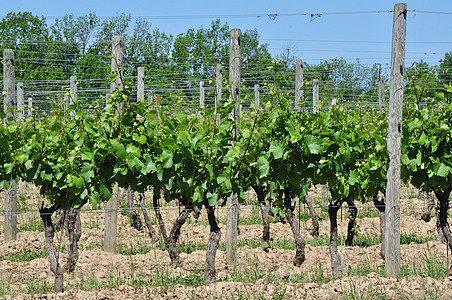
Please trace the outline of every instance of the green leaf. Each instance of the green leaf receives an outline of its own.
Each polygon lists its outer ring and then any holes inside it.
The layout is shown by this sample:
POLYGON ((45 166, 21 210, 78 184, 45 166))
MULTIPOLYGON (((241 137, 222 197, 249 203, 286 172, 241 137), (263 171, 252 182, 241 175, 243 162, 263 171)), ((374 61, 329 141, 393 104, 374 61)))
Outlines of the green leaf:
POLYGON ((447 166, 442 163, 441 163, 437 171, 436 170, 436 175, 442 177, 448 177, 446 176, 450 173, 451 169, 451 168, 447 166))
POLYGON ((259 177, 261 178, 267 176, 269 173, 270 168, 268 160, 264 157, 266 156, 260 156, 258 159, 257 163, 259 170, 259 177))
POLYGON ((220 184, 226 181, 227 179, 227 175, 224 173, 220 174, 217 178, 217 183, 220 184))
POLYGON ((145 166, 139 171, 144 175, 145 175, 151 172, 155 172, 157 170, 155 165, 151 157, 147 157, 145 166))
POLYGON ((112 194, 111 196, 111 191, 106 187, 108 186, 102 185, 101 185, 99 189, 100 194, 102 197, 102 198, 106 200, 111 198, 112 194))
POLYGON ((163 168, 165 168, 167 169, 172 167, 173 165, 173 152, 170 152, 166 150, 164 150, 162 154, 163 168))
POLYGON ((218 201, 218 195, 217 193, 213 193, 207 192, 207 195, 209 206, 213 206, 217 205, 218 201))
POLYGON ((147 139, 146 136, 142 135, 140 135, 137 133, 133 133, 132 138, 135 141, 141 144, 141 145, 145 144, 147 139))
POLYGON ((92 165, 90 164, 85 164, 82 168, 81 170, 83 177, 87 183, 88 182, 89 182, 91 178, 92 174, 93 175, 91 171, 92 171, 92 165))
POLYGON ((275 159, 280 159, 283 155, 283 150, 279 142, 277 141, 272 141, 270 144, 269 151, 271 154, 272 152, 275 159))
POLYGON ((72 177, 72 181, 78 189, 82 188, 84 186, 84 182, 83 178, 78 177, 74 176, 72 177))
POLYGON ((354 172, 356 171, 350 170, 349 175, 348 183, 351 185, 355 185, 355 184, 358 180, 358 173, 354 172))
POLYGON ((31 160, 27 160, 25 163, 25 167, 27 171, 28 170, 32 168, 33 166, 33 162, 31 160))
POLYGON ((318 154, 321 152, 322 148, 321 144, 322 142, 321 138, 314 136, 310 135, 305 138, 305 142, 311 154, 318 154))
POLYGON ((124 159, 126 157, 127 153, 126 149, 123 144, 122 144, 116 139, 112 140, 111 142, 113 150, 120 159, 124 159))

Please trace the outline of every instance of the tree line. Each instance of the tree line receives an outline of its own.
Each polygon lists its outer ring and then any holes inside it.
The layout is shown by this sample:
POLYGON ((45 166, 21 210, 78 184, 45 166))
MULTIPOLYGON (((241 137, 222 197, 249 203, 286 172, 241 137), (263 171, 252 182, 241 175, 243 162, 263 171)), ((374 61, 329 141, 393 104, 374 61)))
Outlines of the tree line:
MULTIPOLYGON (((116 35, 124 35, 124 77, 136 78, 138 66, 146 67, 145 85, 152 89, 162 89, 178 91, 178 95, 195 98, 200 94, 197 90, 200 80, 204 80, 208 86, 214 82, 216 64, 222 64, 227 75, 230 29, 229 24, 214 19, 209 27, 192 28, 177 35, 167 34, 155 27, 147 20, 141 17, 133 21, 130 14, 121 13, 113 17, 101 19, 93 11, 80 16, 69 14, 50 23, 43 17, 35 16, 29 12, 10 12, 0 20, 0 50, 14 49, 16 61, 16 81, 24 81, 29 83, 31 89, 45 91, 55 90, 55 86, 48 82, 69 80, 71 75, 76 75, 86 89, 107 89, 109 85, 110 65, 109 58, 112 38, 116 35)), ((379 64, 368 65, 347 61, 341 58, 325 59, 317 64, 304 63, 304 78, 307 89, 314 78, 319 80, 319 88, 322 98, 344 101, 376 102, 376 98, 379 79, 386 83, 387 91, 388 75, 379 64)), ((258 84, 263 88, 271 84, 283 91, 290 92, 294 90, 296 56, 288 50, 274 56, 270 53, 268 44, 261 42, 257 29, 246 29, 242 36, 242 87, 251 88, 258 84)), ((434 96, 435 91, 442 89, 444 84, 452 81, 452 53, 448 52, 436 67, 421 60, 408 66, 406 80, 408 94, 418 98, 420 92, 425 96, 434 96)))

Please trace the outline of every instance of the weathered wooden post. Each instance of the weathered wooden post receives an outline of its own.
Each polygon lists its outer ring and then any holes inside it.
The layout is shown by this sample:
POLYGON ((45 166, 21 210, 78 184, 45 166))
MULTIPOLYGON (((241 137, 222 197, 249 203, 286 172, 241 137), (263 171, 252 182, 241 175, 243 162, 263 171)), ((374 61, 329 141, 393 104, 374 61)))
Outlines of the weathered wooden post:
MULTIPOLYGON (((18 82, 17 85, 17 121, 23 123, 24 117, 24 93, 23 82, 18 82)), ((20 179, 19 178, 17 193, 20 195, 24 190, 24 185, 25 183, 20 179)))
POLYGON ((204 81, 200 81, 199 87, 200 99, 200 108, 201 110, 205 109, 205 96, 204 85, 204 81))
POLYGON ((318 79, 314 79, 313 82, 313 113, 317 113, 319 110, 318 106, 319 100, 319 81, 318 79))
POLYGON ((144 101, 145 96, 144 95, 144 69, 145 71, 144 67, 138 67, 137 72, 137 101, 144 101))
MULTIPOLYGON (((8 118, 14 118, 15 84, 15 62, 13 50, 9 49, 5 49, 3 52, 3 65, 4 109, 6 116, 6 125, 13 120, 8 118)), ((4 228, 6 241, 16 240, 17 236, 17 183, 11 179, 9 188, 5 192, 4 200, 5 220, 4 228)))
POLYGON ((301 59, 297 59, 296 61, 296 65, 295 84, 295 109, 299 110, 300 108, 299 104, 303 97, 303 89, 302 91, 303 83, 303 62, 301 59))
MULTIPOLYGON (((111 199, 107 201, 105 209, 105 218, 104 241, 104 250, 108 252, 115 253, 116 249, 117 215, 118 203, 119 191, 119 187, 116 183, 113 190, 111 199)), ((119 71, 122 73, 122 65, 124 42, 124 38, 121 36, 114 36, 112 46, 112 51, 113 57, 111 61, 111 73, 118 72, 116 78, 111 84, 110 91, 113 92, 116 88, 122 89, 119 71), (118 68, 121 67, 121 70, 118 68)))
MULTIPOLYGON (((77 77, 74 75, 70 77, 70 94, 69 105, 73 106, 72 105, 77 102, 78 98, 77 91, 77 77)), ((74 118, 76 113, 76 111, 75 110, 71 110, 70 113, 71 118, 74 118)))
MULTIPOLYGON (((230 46, 229 73, 229 80, 231 84, 231 97, 236 102, 233 115, 235 123, 234 135, 237 139, 238 131, 238 124, 240 116, 240 77, 241 55, 241 33, 240 29, 231 29, 230 46)), ((236 247, 238 231, 237 232, 239 207, 238 198, 238 194, 234 194, 227 198, 227 220, 226 243, 226 264, 234 264, 236 260, 236 247)))
POLYGON ((386 217, 385 228, 385 272, 388 277, 397 277, 400 273, 400 175, 401 153, 402 112, 404 89, 404 74, 405 52, 406 30, 407 3, 398 3, 394 5, 393 27, 391 69, 389 109, 388 132, 388 142, 387 146, 389 154, 389 165, 387 173, 386 207, 385 212, 386 217))
POLYGON ((23 121, 24 115, 24 93, 23 82, 18 82, 17 85, 17 118, 19 121, 23 121))
POLYGON ((148 96, 148 105, 151 105, 153 101, 153 93, 151 89, 150 92, 149 90, 147 94, 148 96))
POLYGON ((260 101, 259 86, 258 84, 255 84, 254 88, 254 92, 255 100, 256 107, 259 107, 260 105, 260 101))
POLYGON ((33 112, 33 102, 32 97, 28 97, 27 102, 28 105, 27 106, 28 115, 31 119, 32 118, 33 112))
POLYGON ((216 69, 216 78, 215 76, 216 84, 215 104, 214 109, 214 114, 216 117, 216 122, 218 126, 220 122, 220 115, 218 112, 218 107, 221 101, 222 95, 222 66, 221 64, 217 64, 216 69))

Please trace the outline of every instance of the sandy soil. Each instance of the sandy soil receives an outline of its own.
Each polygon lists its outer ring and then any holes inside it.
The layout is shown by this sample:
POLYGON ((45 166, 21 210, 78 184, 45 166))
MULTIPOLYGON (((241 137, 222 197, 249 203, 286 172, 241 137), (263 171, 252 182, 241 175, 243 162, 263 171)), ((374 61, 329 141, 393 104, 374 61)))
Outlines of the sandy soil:
MULTIPOLYGON (((12 262, 7 258, 13 253, 24 251, 39 253, 44 247, 44 233, 37 231, 19 231, 17 241, 7 242, 0 235, 0 290, 9 292, 5 299, 224 299, 339 299, 346 298, 403 299, 434 298, 443 299, 452 298, 452 277, 437 279, 424 276, 404 276, 398 279, 381 277, 384 261, 379 257, 380 245, 365 247, 339 247, 339 251, 343 256, 343 271, 356 273, 364 268, 371 269, 365 276, 344 276, 338 279, 327 279, 332 277, 329 250, 327 246, 306 246, 306 260, 301 267, 293 267, 292 260, 295 250, 286 250, 274 247, 265 253, 260 247, 254 249, 248 246, 238 248, 236 267, 226 267, 225 251, 218 251, 216 263, 218 283, 207 286, 189 286, 182 284, 182 280, 202 281, 205 256, 205 251, 197 250, 189 254, 182 253, 183 267, 172 269, 167 252, 158 245, 153 245, 145 231, 138 231, 130 226, 127 216, 119 214, 118 227, 118 249, 149 249, 142 254, 126 255, 102 252, 103 234, 103 212, 83 211, 82 216, 83 232, 79 243, 80 255, 75 272, 65 275, 65 293, 56 294, 43 292, 40 288, 44 285, 51 289, 54 280, 46 256, 26 262, 12 262), (172 282, 179 280, 179 284, 170 284, 167 278, 173 278, 172 282), (132 281, 144 283, 131 285, 132 281), (105 286, 115 286, 105 290, 105 286)), ((432 257, 445 265, 448 258, 445 243, 431 241, 421 244, 401 245, 401 267, 419 269, 432 257)), ((435 218, 427 224, 419 218, 425 202, 413 198, 402 201, 406 208, 401 219, 401 234, 414 234, 419 237, 435 237, 435 218)), ((183 227, 179 243, 202 245, 207 243, 209 231, 204 211, 196 222, 192 216, 183 227)), ((262 225, 241 225, 238 240, 261 241, 262 225)), ((360 234, 379 235, 379 217, 357 219, 360 234)), ((293 239, 289 224, 271 223, 271 233, 273 242, 293 239)), ((224 223, 226 212, 221 209, 217 212, 222 234, 220 243, 225 242, 226 230, 224 223)), ((246 205, 241 211, 241 218, 246 219, 258 215, 258 209, 246 205)), ((300 223, 302 235, 306 240, 314 239, 309 235, 310 221, 300 223)), ((168 223, 177 216, 178 210, 174 208, 163 212, 168 223)), ((329 221, 320 221, 320 236, 329 234, 329 221)), ((19 217, 19 224, 29 222, 31 217, 40 221, 38 216, 31 214, 19 217)), ((343 209, 342 231, 345 236, 347 227, 346 209, 343 209)), ((65 259, 66 252, 62 251, 60 259, 65 259)), ((3 218, 0 222, 0 228, 3 232, 3 218)))

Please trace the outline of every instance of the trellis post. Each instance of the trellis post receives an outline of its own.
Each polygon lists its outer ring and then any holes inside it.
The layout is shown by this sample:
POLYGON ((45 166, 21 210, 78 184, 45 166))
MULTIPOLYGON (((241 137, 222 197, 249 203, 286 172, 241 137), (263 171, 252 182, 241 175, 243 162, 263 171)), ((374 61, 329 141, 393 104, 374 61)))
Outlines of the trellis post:
MULTIPOLYGON (((235 124, 234 134, 236 139, 238 134, 238 125, 240 114, 240 77, 241 55, 241 33, 240 29, 231 29, 230 46, 229 69, 229 80, 231 84, 231 97, 236 102, 233 115, 235 124)), ((239 211, 238 194, 233 194, 228 197, 226 205, 227 207, 227 219, 226 242, 226 264, 234 264, 236 260, 236 247, 238 231, 238 217, 239 211)))
POLYGON ((401 153, 402 112, 404 89, 404 74, 405 52, 407 3, 397 3, 394 7, 393 26, 391 67, 390 88, 388 131, 388 139, 387 146, 389 154, 389 165, 387 173, 386 206, 385 213, 386 217, 385 228, 385 243, 384 247, 385 259, 385 272, 388 277, 397 277, 400 273, 400 175, 401 153))
MULTIPOLYGON (((113 190, 111 199, 107 201, 105 209, 105 217, 104 240, 104 250, 108 252, 114 253, 116 252, 117 228, 117 211, 118 207, 119 187, 116 183, 113 190)), ((122 87, 120 77, 120 71, 122 73, 122 64, 124 44, 124 38, 121 36, 114 36, 112 46, 112 51, 113 57, 111 61, 111 73, 118 72, 118 74, 113 82, 112 80, 110 91, 112 92, 117 88, 121 89, 122 87), (121 70, 117 68, 121 66, 121 70)))
MULTIPOLYGON (((4 109, 6 116, 6 125, 13 120, 9 119, 14 117, 15 85, 15 62, 13 49, 5 49, 3 52, 3 65, 4 109)), ((17 236, 17 184, 15 180, 11 180, 9 188, 5 191, 4 202, 4 209, 5 221, 4 228, 6 241, 16 240, 17 236)))
POLYGON ((302 100, 303 96, 303 89, 302 91, 303 83, 303 62, 301 59, 297 59, 296 62, 295 86, 295 109, 299 110, 300 108, 300 101, 302 100))
POLYGON ((317 113, 319 110, 318 106, 319 98, 319 81, 318 79, 314 79, 313 82, 313 113, 317 113))
POLYGON ((254 89, 255 102, 257 109, 260 105, 260 101, 259 86, 258 84, 255 84, 254 89))
POLYGON ((144 67, 138 67, 137 72, 137 102, 142 101, 144 102, 145 95, 144 90, 145 85, 144 84, 144 77, 145 71, 144 67))
POLYGON ((204 81, 200 81, 199 85, 200 101, 200 108, 201 110, 205 109, 205 96, 204 85, 204 81))
MULTIPOLYGON (((73 74, 70 78, 70 94, 69 103, 71 106, 75 103, 76 103, 78 99, 77 90, 77 77, 74 75, 73 74)), ((72 118, 74 118, 76 113, 76 112, 73 108, 70 112, 71 119, 72 118)))

